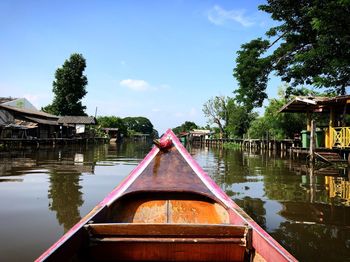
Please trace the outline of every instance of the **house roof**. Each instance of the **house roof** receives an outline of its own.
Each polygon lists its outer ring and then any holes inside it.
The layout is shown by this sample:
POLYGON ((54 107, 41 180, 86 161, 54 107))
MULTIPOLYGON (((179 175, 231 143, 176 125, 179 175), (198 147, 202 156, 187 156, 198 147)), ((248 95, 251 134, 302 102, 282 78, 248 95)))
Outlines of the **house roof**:
POLYGON ((0 104, 12 101, 17 99, 18 98, 6 97, 0 97, 0 104))
POLYGON ((93 125, 97 123, 96 118, 92 116, 62 116, 58 119, 58 123, 61 124, 89 124, 93 125))
POLYGON ((210 130, 200 129, 193 129, 193 130, 189 132, 192 134, 197 134, 206 135, 211 133, 211 132, 210 130))
MULTIPOLYGON (((296 97, 292 100, 283 106, 279 111, 280 112, 302 113, 309 112, 329 112, 331 108, 335 110, 335 112, 343 112, 345 105, 350 103, 350 95, 343 95, 345 96, 327 97, 300 96, 296 97)), ((345 107, 346 110, 349 114, 350 110, 350 107, 345 107)))
POLYGON ((0 109, 2 108, 7 110, 28 115, 41 116, 39 117, 51 118, 56 120, 60 117, 50 114, 46 113, 42 111, 31 109, 27 109, 10 106, 6 105, 0 104, 0 109))
POLYGON ((42 124, 49 125, 58 125, 58 124, 57 120, 51 120, 40 118, 25 116, 24 118, 31 122, 42 124))

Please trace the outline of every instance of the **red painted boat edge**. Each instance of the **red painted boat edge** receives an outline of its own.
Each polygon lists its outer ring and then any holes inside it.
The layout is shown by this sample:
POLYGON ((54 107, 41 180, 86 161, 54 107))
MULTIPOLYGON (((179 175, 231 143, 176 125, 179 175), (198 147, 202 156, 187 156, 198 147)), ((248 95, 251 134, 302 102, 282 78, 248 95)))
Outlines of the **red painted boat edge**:
POLYGON ((123 193, 142 172, 152 160, 160 150, 154 146, 151 150, 146 156, 131 172, 124 180, 103 199, 95 208, 84 217, 56 242, 51 246, 38 258, 34 261, 37 262, 43 261, 47 258, 62 245, 80 229, 97 213, 106 205, 110 205, 114 200, 120 197, 123 193))
POLYGON ((172 140, 177 149, 199 177, 202 181, 209 189, 212 193, 240 217, 244 223, 248 224, 252 228, 253 232, 253 245, 264 258, 268 261, 298 261, 273 238, 252 219, 230 198, 227 195, 213 180, 201 167, 193 158, 185 148, 173 132, 170 129, 164 134, 172 140), (276 252, 271 252, 271 249, 275 251, 276 252))
MULTIPOLYGON (((168 129, 161 139, 161 142, 166 142, 164 141, 170 138, 173 144, 191 167, 202 181, 216 197, 240 217, 241 221, 247 224, 252 228, 253 234, 253 247, 268 261, 298 261, 253 220, 230 198, 226 194, 204 171, 183 146, 171 129, 168 129)), ((120 197, 137 178, 147 166, 154 158, 160 149, 154 146, 144 159, 139 164, 117 187, 88 214, 83 218, 37 259, 34 261, 43 261, 47 258, 62 245, 80 229, 96 214, 106 206, 110 205, 116 199, 120 197)))

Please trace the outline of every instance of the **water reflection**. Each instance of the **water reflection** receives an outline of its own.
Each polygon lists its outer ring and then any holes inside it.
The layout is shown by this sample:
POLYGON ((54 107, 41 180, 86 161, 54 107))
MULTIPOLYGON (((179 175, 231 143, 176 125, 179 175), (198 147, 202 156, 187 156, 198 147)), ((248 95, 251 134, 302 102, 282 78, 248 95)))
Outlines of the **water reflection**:
POLYGON ((350 193, 349 172, 348 168, 321 167, 310 169, 304 161, 299 162, 291 159, 285 154, 277 154, 272 152, 254 151, 245 152, 238 150, 225 150, 218 148, 206 151, 192 148, 191 153, 205 170, 226 192, 239 205, 261 226, 271 234, 301 261, 316 261, 345 261, 349 259, 350 249, 350 193))
POLYGON ((50 181, 50 186, 48 194, 48 198, 50 199, 49 205, 49 209, 56 212, 56 217, 60 225, 63 225, 65 232, 69 230, 80 218, 79 208, 83 203, 81 188, 79 184, 79 180, 80 173, 62 173, 52 172, 49 179, 50 181))
POLYGON ((95 159, 93 151, 88 151, 84 153, 80 152, 79 153, 75 152, 58 150, 52 160, 55 164, 49 168, 49 181, 50 185, 48 190, 49 208, 50 210, 55 212, 58 223, 64 227, 64 232, 68 231, 81 217, 79 211, 79 207, 84 203, 81 190, 80 179, 81 174, 85 172, 86 173, 93 174, 95 165, 94 160, 95 159))
MULTIPOLYGON (((310 170, 305 162, 291 161, 288 155, 263 152, 199 148, 191 148, 190 152, 205 170, 226 192, 236 202, 256 221, 301 261, 326 261, 346 261, 350 252, 350 213, 349 172, 347 168, 337 169, 326 167, 310 170)), ((44 150, 30 150, 0 155, 0 243, 0 261, 33 260, 44 250, 88 212, 128 174, 150 150, 152 144, 144 143, 123 143, 89 147, 48 148, 44 150), (16 234, 20 230, 22 234, 16 234)))

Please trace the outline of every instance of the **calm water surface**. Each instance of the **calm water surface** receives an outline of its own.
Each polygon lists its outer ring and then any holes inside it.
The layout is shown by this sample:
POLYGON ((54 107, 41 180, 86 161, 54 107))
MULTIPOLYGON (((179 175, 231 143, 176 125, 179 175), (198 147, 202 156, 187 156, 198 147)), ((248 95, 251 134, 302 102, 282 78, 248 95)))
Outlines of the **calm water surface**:
MULTIPOLYGON (((326 167, 316 170, 307 169, 304 162, 290 161, 289 156, 271 155, 260 153, 250 153, 237 150, 228 150, 191 148, 190 152, 204 169, 226 192, 238 204, 289 251, 301 261, 350 261, 350 183, 347 169, 333 169, 326 167)), ((104 145, 92 147, 68 147, 62 148, 20 151, 0 154, 0 261, 31 261, 37 257, 98 203, 132 170, 151 148, 151 144, 141 143, 125 143, 120 145, 104 145)))

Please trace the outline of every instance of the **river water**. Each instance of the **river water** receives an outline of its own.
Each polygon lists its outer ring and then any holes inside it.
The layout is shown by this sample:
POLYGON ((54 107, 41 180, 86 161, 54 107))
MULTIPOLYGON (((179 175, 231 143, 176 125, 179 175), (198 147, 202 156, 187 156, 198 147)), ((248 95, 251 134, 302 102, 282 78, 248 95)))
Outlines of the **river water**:
MULTIPOLYGON (((234 200, 261 226, 267 231, 300 261, 350 261, 350 187, 348 170, 344 168, 337 169, 326 167, 311 171, 303 161, 292 160, 286 155, 258 152, 245 152, 238 150, 209 149, 192 147, 188 150, 204 169, 224 190, 234 200)), ((116 185, 122 181, 147 153, 152 145, 145 143, 124 143, 119 145, 114 144, 95 146, 52 148, 36 150, 32 149, 0 154, 0 261, 31 261, 37 257, 105 197, 116 185)))

